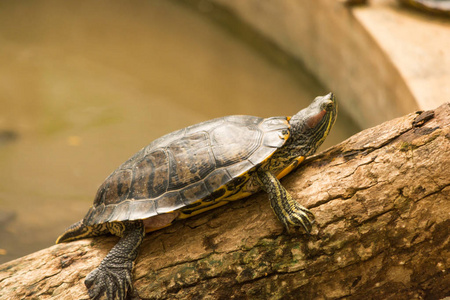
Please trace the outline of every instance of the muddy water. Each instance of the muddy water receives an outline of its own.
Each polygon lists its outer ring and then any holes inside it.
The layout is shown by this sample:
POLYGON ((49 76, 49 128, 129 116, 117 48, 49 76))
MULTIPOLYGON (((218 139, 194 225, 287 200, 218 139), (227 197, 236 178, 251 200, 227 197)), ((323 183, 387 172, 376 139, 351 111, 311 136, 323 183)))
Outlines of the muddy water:
MULTIPOLYGON (((122 1, 2 1, 0 5, 0 262, 4 262, 51 245, 65 228, 82 217, 91 204, 97 188, 108 174, 135 152, 155 138, 182 127, 216 117, 233 114, 248 114, 261 116, 290 115, 307 105, 314 96, 329 92, 306 75, 294 78, 245 43, 192 9, 173 2, 161 1, 122 1)), ((341 140, 356 130, 340 120, 327 143, 328 146, 341 140)))

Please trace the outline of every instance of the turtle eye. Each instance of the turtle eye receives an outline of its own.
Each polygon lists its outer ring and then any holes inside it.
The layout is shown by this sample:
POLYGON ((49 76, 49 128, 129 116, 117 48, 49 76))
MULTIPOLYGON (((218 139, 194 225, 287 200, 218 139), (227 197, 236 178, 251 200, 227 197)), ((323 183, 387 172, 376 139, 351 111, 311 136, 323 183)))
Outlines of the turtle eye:
POLYGON ((321 109, 324 110, 328 111, 332 110, 334 105, 333 101, 329 100, 326 101, 321 104, 321 109))

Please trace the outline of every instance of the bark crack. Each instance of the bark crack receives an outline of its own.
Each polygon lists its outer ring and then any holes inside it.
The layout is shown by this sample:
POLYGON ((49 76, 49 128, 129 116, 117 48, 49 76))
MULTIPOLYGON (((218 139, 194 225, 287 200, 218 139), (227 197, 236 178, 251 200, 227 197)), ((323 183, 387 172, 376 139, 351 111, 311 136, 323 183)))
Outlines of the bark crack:
MULTIPOLYGON (((450 294, 450 261, 449 257, 450 229, 450 168, 448 152, 450 148, 450 105, 444 105, 435 110, 434 117, 417 119, 415 128, 410 127, 415 115, 409 115, 380 125, 360 133, 332 148, 307 160, 300 171, 290 174, 287 184, 293 197, 297 199, 310 199, 306 203, 316 215, 317 225, 309 237, 300 232, 280 234, 282 228, 268 207, 265 198, 257 195, 250 200, 184 221, 155 233, 144 241, 134 272, 134 285, 142 299, 319 299, 440 299, 450 294)), ((30 296, 30 287, 44 297, 63 298, 66 294, 78 298, 86 297, 86 290, 82 282, 86 273, 97 266, 101 257, 116 240, 111 238, 97 238, 92 240, 57 245, 0 267, 0 299, 22 299, 30 296)))

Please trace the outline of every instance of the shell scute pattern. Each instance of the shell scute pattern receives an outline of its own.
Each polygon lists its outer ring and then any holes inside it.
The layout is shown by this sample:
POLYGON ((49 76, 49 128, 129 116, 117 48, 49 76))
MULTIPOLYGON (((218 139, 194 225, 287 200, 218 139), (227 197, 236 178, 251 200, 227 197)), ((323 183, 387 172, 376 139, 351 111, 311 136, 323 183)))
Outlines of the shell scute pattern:
POLYGON ((170 167, 169 168, 169 190, 179 189, 200 180, 213 171, 216 167, 215 159, 212 153, 209 136, 207 132, 197 132, 179 139, 168 146, 167 149, 171 155, 169 163, 170 167))
POLYGON ((185 204, 180 193, 175 191, 176 192, 169 192, 164 195, 164 197, 160 197, 157 201, 152 201, 154 202, 156 207, 155 210, 156 213, 159 214, 170 212, 175 210, 181 207, 185 206, 185 204))
POLYGON ((263 145, 267 147, 277 148, 281 147, 284 143, 286 138, 289 136, 288 131, 285 132, 276 130, 277 131, 271 131, 267 132, 264 136, 263 145))
POLYGON ((196 200, 204 198, 210 194, 204 182, 200 181, 185 188, 180 191, 180 195, 181 195, 183 203, 186 205, 188 205, 196 201, 196 200))
MULTIPOLYGON (((131 213, 132 211, 132 217, 135 219, 145 219, 147 216, 149 211, 156 211, 156 202, 154 201, 141 200, 138 200, 134 201, 129 201, 128 206, 131 213)), ((131 219, 131 215, 130 213, 130 217, 131 219)))
POLYGON ((205 209, 216 205, 215 200, 223 198, 227 201, 241 198, 240 194, 244 185, 250 178, 249 170, 267 160, 277 148, 282 146, 289 135, 288 131, 289 127, 286 117, 278 117, 265 119, 248 116, 230 116, 205 122, 176 131, 156 140, 144 148, 123 164, 107 178, 99 189, 93 206, 84 219, 86 225, 117 221, 143 219, 159 214, 180 210, 183 218, 200 208, 205 209))
POLYGON ((257 127, 248 127, 238 126, 238 124, 228 123, 227 126, 222 126, 214 130, 211 134, 212 149, 218 168, 229 166, 244 160, 253 154, 259 147, 261 145, 262 133, 257 127))
POLYGON ((157 149, 138 160, 133 168, 134 177, 133 180, 133 184, 131 188, 131 197, 135 199, 143 199, 154 198, 163 193, 166 192, 169 186, 169 169, 168 165, 169 159, 168 153, 163 149, 157 149))
POLYGON ((260 124, 260 129, 264 131, 280 131, 289 128, 289 126, 287 123, 286 117, 272 117, 264 120, 264 122, 260 124))
POLYGON ((232 180, 232 177, 226 169, 218 169, 214 171, 209 175, 209 176, 204 179, 205 184, 208 189, 210 193, 212 193, 228 182, 232 180))
POLYGON ((98 220, 99 223, 103 223, 107 222, 113 213, 116 207, 114 205, 110 205, 106 206, 103 204, 97 209, 100 212, 101 209, 103 209, 99 215, 98 216, 94 215, 93 218, 98 220))

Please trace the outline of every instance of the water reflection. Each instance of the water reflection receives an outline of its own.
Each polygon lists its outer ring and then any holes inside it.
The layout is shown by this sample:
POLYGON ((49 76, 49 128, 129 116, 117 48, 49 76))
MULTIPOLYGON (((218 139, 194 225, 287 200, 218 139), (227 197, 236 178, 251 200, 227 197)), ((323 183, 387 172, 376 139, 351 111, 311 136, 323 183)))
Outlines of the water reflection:
MULTIPOLYGON (((3 1, 0 5, 0 132, 0 178, 0 250, 0 263, 51 245, 55 239, 67 226, 81 218, 91 204, 97 188, 108 174, 135 152, 155 138, 182 127, 216 117, 233 114, 247 114, 263 116, 290 115, 307 105, 315 96, 329 92, 304 75, 302 81, 292 77, 237 38, 193 11, 174 2, 160 1, 92 2, 46 0, 33 2, 15 1, 3 1)), ((326 145, 340 141, 356 129, 338 123, 326 145)))

